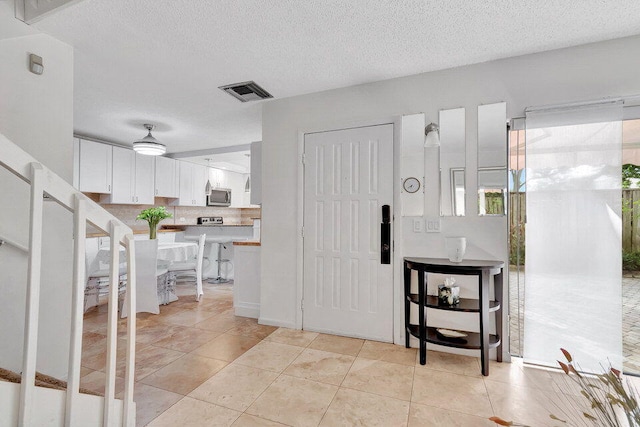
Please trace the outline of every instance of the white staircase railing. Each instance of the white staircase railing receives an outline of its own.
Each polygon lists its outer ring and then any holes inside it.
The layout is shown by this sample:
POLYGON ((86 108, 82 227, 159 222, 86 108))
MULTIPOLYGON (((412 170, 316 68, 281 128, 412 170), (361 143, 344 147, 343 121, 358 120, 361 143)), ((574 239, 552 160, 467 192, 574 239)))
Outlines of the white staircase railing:
MULTIPOLYGON (((58 176, 0 133, 0 165, 30 184, 30 227, 28 248, 8 239, 1 239, 11 245, 28 252, 28 272, 27 276, 24 343, 21 380, 16 420, 18 426, 36 426, 36 414, 46 406, 39 399, 38 389, 35 385, 38 327, 39 301, 41 282, 43 199, 45 195, 73 213, 74 221, 74 239, 72 309, 70 350, 64 419, 64 426, 87 426, 87 419, 82 410, 88 397, 79 393, 82 343, 85 276, 85 249, 87 222, 108 233, 111 238, 111 253, 107 331, 106 385, 101 422, 94 425, 115 426, 134 426, 136 409, 133 401, 136 321, 134 239, 131 229, 58 176), (115 394, 118 306, 119 244, 126 248, 128 282, 126 295, 128 311, 124 402, 116 401, 115 394)), ((9 398, 0 394, 0 399, 9 398)))

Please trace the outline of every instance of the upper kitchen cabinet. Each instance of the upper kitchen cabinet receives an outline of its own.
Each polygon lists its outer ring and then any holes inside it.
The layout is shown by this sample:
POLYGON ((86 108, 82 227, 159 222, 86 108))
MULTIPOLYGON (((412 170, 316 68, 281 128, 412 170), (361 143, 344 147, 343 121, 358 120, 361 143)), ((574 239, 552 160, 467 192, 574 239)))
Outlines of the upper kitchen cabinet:
POLYGON ((78 175, 77 180, 78 189, 83 192, 110 194, 112 183, 112 146, 109 145, 81 139, 77 139, 78 154, 77 158, 78 164, 76 170, 78 175))
POLYGON ((261 142, 251 142, 251 161, 250 165, 251 171, 251 190, 250 201, 252 205, 260 205, 262 197, 262 187, 261 183, 262 169, 262 165, 261 142))
POLYGON ((155 157, 155 197, 178 198, 179 196, 179 162, 175 159, 159 156, 155 157))
POLYGON ((169 203, 174 206, 206 206, 206 201, 205 189, 208 176, 208 172, 207 167, 188 162, 179 161, 179 192, 178 199, 169 203))
POLYGON ((154 171, 154 157, 141 155, 129 149, 112 146, 113 154, 112 190, 110 196, 103 196, 102 201, 114 204, 154 204, 154 180, 155 176, 154 171))

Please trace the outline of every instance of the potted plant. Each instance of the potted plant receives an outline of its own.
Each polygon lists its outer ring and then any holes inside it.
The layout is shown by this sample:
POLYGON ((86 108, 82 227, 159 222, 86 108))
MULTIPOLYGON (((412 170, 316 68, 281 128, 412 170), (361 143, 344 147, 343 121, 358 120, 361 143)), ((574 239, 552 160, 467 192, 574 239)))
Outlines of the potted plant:
POLYGON ((156 239, 157 226, 161 220, 168 218, 172 218, 173 216, 171 213, 167 212, 165 206, 159 207, 154 207, 143 210, 136 218, 138 220, 146 220, 149 225, 149 235, 150 239, 156 239))

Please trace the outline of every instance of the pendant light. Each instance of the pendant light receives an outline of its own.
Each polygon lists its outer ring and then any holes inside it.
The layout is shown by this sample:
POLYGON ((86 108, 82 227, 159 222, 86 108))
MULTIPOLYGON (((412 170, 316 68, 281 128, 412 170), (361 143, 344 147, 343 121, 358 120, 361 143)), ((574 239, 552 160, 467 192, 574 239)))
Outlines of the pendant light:
POLYGON ((151 131, 155 126, 151 124, 144 124, 144 126, 148 131, 148 135, 141 139, 134 142, 133 145, 133 150, 138 153, 145 155, 157 156, 166 153, 166 146, 162 144, 156 139, 152 136, 151 131))
POLYGON ((431 123, 425 127, 425 140, 424 147, 440 147, 439 129, 438 125, 434 123, 431 123))
POLYGON ((207 170, 207 178, 208 176, 207 182, 205 188, 205 194, 209 195, 211 192, 212 186, 209 178, 210 176, 209 171, 210 173, 210 163, 211 159, 209 158, 205 158, 205 159, 207 162, 208 167, 207 170))

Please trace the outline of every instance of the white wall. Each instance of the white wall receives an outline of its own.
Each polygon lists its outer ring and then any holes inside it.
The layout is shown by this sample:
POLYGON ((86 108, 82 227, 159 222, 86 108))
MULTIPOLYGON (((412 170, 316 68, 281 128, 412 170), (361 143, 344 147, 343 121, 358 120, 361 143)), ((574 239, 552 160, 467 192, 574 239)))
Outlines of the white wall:
MULTIPOLYGON (((300 132, 335 129, 355 124, 388 122, 403 115, 424 112, 427 122, 438 122, 438 110, 460 107, 467 108, 466 126, 467 136, 467 189, 476 189, 477 149, 477 106, 481 104, 507 101, 507 117, 523 116, 524 107, 636 94, 640 94, 640 36, 524 56, 291 98, 270 101, 263 106, 263 168, 261 321, 290 327, 300 323, 297 303, 301 297, 297 290, 300 279, 296 272, 298 228, 298 145, 300 132)), ((443 218, 441 234, 413 234, 409 217, 395 223, 396 229, 404 230, 396 244, 395 286, 396 296, 400 295, 401 267, 399 260, 404 256, 445 256, 443 236, 454 234, 466 236, 469 243, 468 258, 507 258, 507 223, 505 218, 477 217, 477 195, 475 191, 467 191, 467 216, 462 218, 443 218)), ((438 206, 438 172, 435 166, 426 172, 425 206, 438 206)), ((395 304, 396 342, 400 342, 402 323, 402 306, 395 304)))
MULTIPOLYGON (((12 1, 0 2, 0 78, 0 132, 70 183, 72 178, 73 90, 73 52, 71 47, 46 35, 40 34, 14 18, 12 1), (28 71, 28 56, 31 52, 43 57, 45 70, 43 75, 37 76, 28 71)), ((57 377, 65 377, 67 370, 70 311, 72 252, 72 215, 53 202, 46 202, 45 207, 42 280, 40 315, 38 370, 57 377)), ((0 366, 20 373, 21 363, 27 257, 6 245, 0 248, 0 326, 0 366)), ((0 236, 7 236, 26 245, 28 240, 29 186, 0 167, 0 236)))

